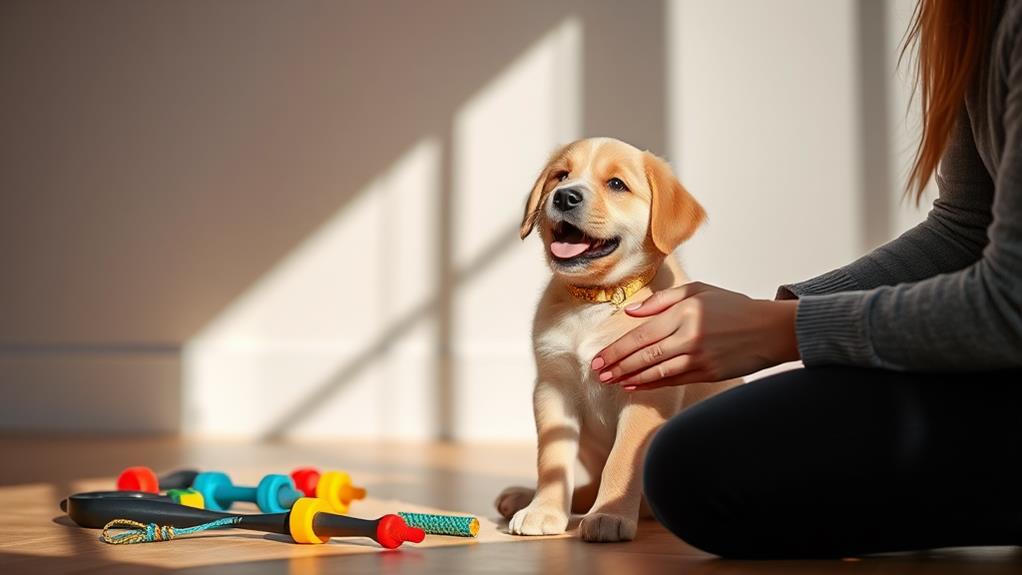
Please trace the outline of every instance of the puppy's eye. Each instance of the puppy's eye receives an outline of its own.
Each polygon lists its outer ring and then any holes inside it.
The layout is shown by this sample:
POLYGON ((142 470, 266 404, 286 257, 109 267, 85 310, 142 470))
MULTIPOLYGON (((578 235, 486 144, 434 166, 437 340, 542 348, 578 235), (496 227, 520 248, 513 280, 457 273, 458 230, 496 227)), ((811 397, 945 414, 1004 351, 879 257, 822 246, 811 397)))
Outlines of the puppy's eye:
POLYGON ((607 183, 608 187, 612 190, 617 191, 628 191, 628 188, 623 181, 618 178, 611 178, 607 183))
POLYGON ((563 172, 559 172, 556 176, 557 181, 564 181, 569 176, 569 172, 565 171, 561 171, 563 172))

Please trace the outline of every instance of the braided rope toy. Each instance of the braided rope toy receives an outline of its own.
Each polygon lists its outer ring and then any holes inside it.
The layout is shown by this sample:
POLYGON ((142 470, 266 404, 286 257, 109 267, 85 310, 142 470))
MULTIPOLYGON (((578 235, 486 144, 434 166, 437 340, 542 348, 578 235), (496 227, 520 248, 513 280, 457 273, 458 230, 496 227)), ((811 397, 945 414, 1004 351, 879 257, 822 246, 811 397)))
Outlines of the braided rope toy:
POLYGON ((480 526, 478 518, 470 516, 456 516, 418 513, 398 512, 398 514, 409 526, 421 529, 428 534, 449 535, 453 536, 472 537, 477 536, 480 526))

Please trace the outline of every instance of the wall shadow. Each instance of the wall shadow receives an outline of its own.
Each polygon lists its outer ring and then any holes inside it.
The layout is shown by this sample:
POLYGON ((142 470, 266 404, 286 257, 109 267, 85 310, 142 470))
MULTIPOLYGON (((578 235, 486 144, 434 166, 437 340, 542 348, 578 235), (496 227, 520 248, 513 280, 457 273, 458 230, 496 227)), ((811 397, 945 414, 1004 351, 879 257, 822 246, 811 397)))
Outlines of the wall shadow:
POLYGON ((444 132, 459 105, 572 10, 574 2, 407 2, 366 0, 349 2, 143 3, 115 1, 0 4, 0 68, 8 71, 0 81, 0 122, 7 136, 0 141, 0 266, 17 282, 2 282, 0 343, 87 351, 99 346, 164 346, 174 351, 353 198, 356 193, 424 135, 444 132))
POLYGON ((860 122, 859 145, 859 167, 861 194, 859 221, 860 229, 860 251, 866 252, 890 240, 892 231, 890 200, 890 186, 893 181, 892 148, 890 140, 889 101, 890 72, 888 64, 894 53, 894 47, 887 43, 887 3, 883 0, 860 0, 855 3, 857 54, 858 100, 860 122))
MULTIPOLYGON (((666 9, 663 1, 638 4, 607 2, 586 3, 580 10, 582 22, 582 136, 611 135, 663 154, 667 148, 666 101, 667 74, 666 9), (631 37, 634 44, 625 52, 618 43, 622 34, 631 37), (641 55, 642 65, 635 65, 636 54, 641 55), (642 89, 619 89, 624 86, 642 89)), ((273 422, 260 437, 266 441, 278 440, 302 417, 306 417, 376 361, 392 341, 427 317, 435 319, 435 344, 433 405, 431 409, 438 440, 453 439, 455 420, 454 395, 457 373, 452 351, 455 320, 454 300, 460 287, 493 265, 500 256, 517 243, 517 221, 509 231, 498 234, 464 269, 455 269, 453 262, 453 175, 457 170, 453 130, 448 126, 439 132, 441 145, 440 198, 435 215, 440 230, 435 240, 438 283, 431 299, 396 320, 352 359, 346 362, 273 422)))
MULTIPOLYGON (((54 387, 56 394, 77 393, 82 384, 56 363, 104 361, 146 371, 139 379, 164 377, 167 371, 152 372, 147 364, 154 355, 177 362, 183 345, 356 196, 369 182, 424 136, 446 131, 456 110, 499 71, 576 7, 576 2, 416 2, 355 0, 351 2, 141 3, 107 0, 86 5, 73 1, 0 3, 0 123, 6 135, 0 142, 0 266, 11 281, 0 282, 0 360, 0 382, 54 387)), ((59 407, 36 416, 66 419, 59 407)), ((181 405, 162 402, 177 414, 181 405)), ((110 385, 110 396, 125 386, 110 385)))
MULTIPOLYGON (((142 350, 176 358, 183 344, 355 197, 356 193, 423 136, 443 133, 444 201, 451 202, 451 123, 457 109, 501 69, 568 15, 583 19, 583 135, 615 135, 646 149, 666 150, 664 1, 630 4, 607 1, 440 2, 362 1, 347 2, 147 3, 107 0, 86 5, 66 0, 46 3, 0 4, 0 67, 11 72, 0 79, 0 122, 8 136, 0 142, 0 266, 17 282, 3 282, 0 303, 0 349, 6 356, 123 356, 142 350)), ((442 437, 450 437, 454 372, 450 357, 454 306, 451 223, 449 205, 438 210, 437 265, 441 279, 429 313, 437 318, 436 417, 442 437)))

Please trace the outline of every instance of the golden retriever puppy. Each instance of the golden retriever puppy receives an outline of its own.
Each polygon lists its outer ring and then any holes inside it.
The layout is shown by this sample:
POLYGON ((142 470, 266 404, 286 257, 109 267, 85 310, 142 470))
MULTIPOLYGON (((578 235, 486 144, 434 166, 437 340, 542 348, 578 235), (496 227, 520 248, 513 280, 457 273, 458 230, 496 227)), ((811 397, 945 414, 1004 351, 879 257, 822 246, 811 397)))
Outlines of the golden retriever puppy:
POLYGON ((621 541, 634 539, 642 501, 642 468, 647 445, 658 428, 681 409, 741 382, 737 380, 633 391, 600 382, 590 364, 597 352, 645 320, 625 315, 623 307, 643 300, 657 291, 688 282, 672 253, 679 244, 691 236, 706 217, 702 207, 677 180, 664 160, 615 139, 596 138, 577 141, 555 152, 530 192, 520 232, 523 239, 538 227, 553 276, 540 301, 534 320, 533 341, 538 375, 534 391, 534 412, 538 436, 538 487, 508 487, 497 497, 496 508, 509 522, 509 532, 526 536, 564 533, 571 513, 586 513, 579 526, 580 537, 587 541, 621 541), (588 475, 588 484, 575 486, 576 459, 588 475))

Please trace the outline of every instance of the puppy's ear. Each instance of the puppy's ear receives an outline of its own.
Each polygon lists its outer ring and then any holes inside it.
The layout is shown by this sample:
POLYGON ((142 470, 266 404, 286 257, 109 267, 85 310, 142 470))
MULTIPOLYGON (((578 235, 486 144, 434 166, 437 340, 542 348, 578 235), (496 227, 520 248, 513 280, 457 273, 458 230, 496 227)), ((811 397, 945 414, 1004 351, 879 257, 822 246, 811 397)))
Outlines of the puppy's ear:
POLYGON ((554 152, 534 184, 526 203, 524 214, 520 229, 520 236, 522 240, 530 234, 534 227, 542 201, 545 197, 545 191, 546 185, 551 175, 551 171, 554 165, 562 156, 567 148, 566 146, 554 152))
POLYGON ((661 253, 669 254, 692 235, 706 218, 705 210, 677 179, 668 164, 662 159, 647 151, 643 154, 645 174, 651 191, 650 231, 654 244, 661 253))

